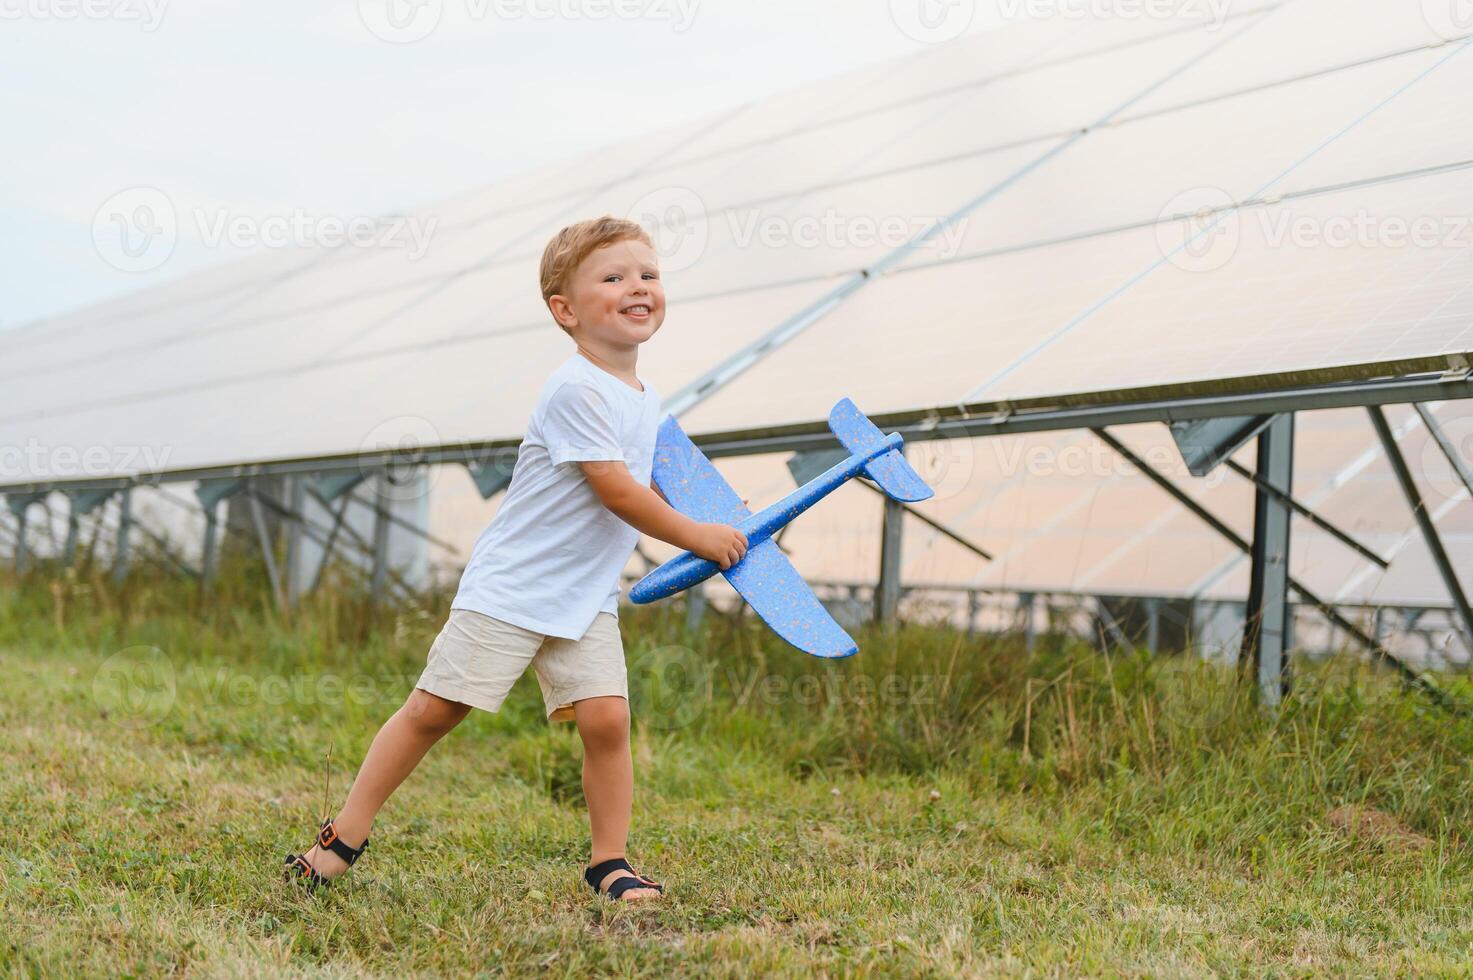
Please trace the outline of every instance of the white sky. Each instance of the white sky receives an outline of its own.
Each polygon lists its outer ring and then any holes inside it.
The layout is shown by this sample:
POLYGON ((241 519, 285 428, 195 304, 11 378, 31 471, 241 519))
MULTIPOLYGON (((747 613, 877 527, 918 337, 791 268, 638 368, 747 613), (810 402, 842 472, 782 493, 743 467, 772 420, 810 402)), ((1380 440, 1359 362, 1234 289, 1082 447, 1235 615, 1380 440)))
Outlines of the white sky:
POLYGON ((159 268, 129 273, 110 266, 93 242, 93 219, 112 196, 135 187, 158 187, 177 207, 256 217, 302 211, 353 219, 431 202, 573 154, 870 64, 918 52, 929 42, 913 25, 918 12, 948 26, 939 35, 983 28, 991 21, 971 0, 270 0, 0 0, 0 126, 6 149, 0 171, 0 324, 12 326, 158 283, 238 256, 226 246, 211 248, 183 226, 174 253, 159 268), (390 3, 404 16, 434 16, 435 30, 413 44, 385 41, 367 25, 387 31, 390 3))

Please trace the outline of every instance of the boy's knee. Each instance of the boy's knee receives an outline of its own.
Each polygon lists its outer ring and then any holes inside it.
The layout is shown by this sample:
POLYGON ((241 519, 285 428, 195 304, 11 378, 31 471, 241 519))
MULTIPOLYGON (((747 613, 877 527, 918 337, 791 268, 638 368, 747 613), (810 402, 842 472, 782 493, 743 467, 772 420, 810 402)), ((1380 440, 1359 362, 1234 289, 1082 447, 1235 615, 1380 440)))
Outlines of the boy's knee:
POLYGON ((630 723, 629 704, 623 697, 599 697, 576 703, 575 710, 580 734, 586 746, 603 747, 615 747, 628 739, 630 723))
POLYGON ((417 730, 427 734, 446 734, 456 726, 470 710, 468 706, 439 697, 417 688, 412 693, 405 706, 405 716, 417 730))

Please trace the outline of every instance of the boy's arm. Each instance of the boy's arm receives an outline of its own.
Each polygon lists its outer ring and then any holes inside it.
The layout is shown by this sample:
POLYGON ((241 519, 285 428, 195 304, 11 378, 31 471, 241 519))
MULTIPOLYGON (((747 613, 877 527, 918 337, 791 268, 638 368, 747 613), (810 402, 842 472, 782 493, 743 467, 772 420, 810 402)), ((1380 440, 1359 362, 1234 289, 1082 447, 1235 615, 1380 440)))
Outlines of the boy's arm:
POLYGON ((669 505, 654 485, 644 486, 634 479, 622 461, 580 461, 578 465, 603 505, 635 529, 715 562, 724 570, 742 559, 747 549, 747 538, 730 525, 695 522, 669 505))

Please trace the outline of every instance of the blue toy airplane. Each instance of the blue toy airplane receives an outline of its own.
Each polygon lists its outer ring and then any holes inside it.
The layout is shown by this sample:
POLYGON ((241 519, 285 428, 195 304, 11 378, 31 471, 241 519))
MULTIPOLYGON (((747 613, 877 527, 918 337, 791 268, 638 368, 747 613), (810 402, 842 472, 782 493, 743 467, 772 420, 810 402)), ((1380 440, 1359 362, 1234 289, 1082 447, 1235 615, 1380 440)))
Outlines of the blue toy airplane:
POLYGON ((846 397, 837 403, 829 415, 829 428, 851 455, 779 501, 753 515, 702 452, 689 439, 671 415, 660 426, 652 474, 657 487, 673 506, 696 521, 732 524, 748 538, 748 550, 741 561, 723 571, 717 563, 685 552, 652 570, 629 591, 631 601, 644 604, 671 595, 704 581, 719 571, 775 632, 790 644, 814 656, 834 658, 851 656, 859 648, 830 615, 770 537, 853 476, 864 474, 893 499, 910 503, 930 498, 934 493, 902 456, 902 438, 897 432, 886 436, 846 397))

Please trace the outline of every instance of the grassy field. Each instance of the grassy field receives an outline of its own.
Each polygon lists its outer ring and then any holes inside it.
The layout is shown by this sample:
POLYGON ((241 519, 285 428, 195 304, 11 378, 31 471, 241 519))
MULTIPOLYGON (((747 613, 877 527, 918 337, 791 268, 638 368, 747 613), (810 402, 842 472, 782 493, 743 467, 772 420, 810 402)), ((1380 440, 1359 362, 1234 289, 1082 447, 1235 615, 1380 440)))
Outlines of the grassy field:
POLYGON ((594 898, 579 878, 586 847, 576 735, 544 722, 534 678, 525 676, 500 715, 476 712, 425 761, 379 816, 368 855, 330 891, 310 898, 277 878, 284 852, 307 847, 324 806, 325 773, 335 808, 374 731, 411 689, 446 606, 372 610, 329 589, 286 619, 271 610, 262 585, 233 573, 203 607, 185 585, 144 566, 120 592, 92 574, 0 582, 0 960, 10 974, 375 975, 523 974, 908 975, 1375 975, 1473 972, 1473 870, 1468 839, 1473 722, 1448 715, 1366 666, 1301 667, 1296 694, 1275 721, 1261 717, 1231 673, 1184 658, 1109 657, 1054 639, 1029 656, 1017 642, 915 626, 860 634, 861 655, 841 663, 815 662, 781 646, 751 619, 709 615, 698 636, 683 632, 678 608, 625 611, 622 622, 635 692, 636 811, 630 858, 668 886, 663 903, 628 908, 594 898))

